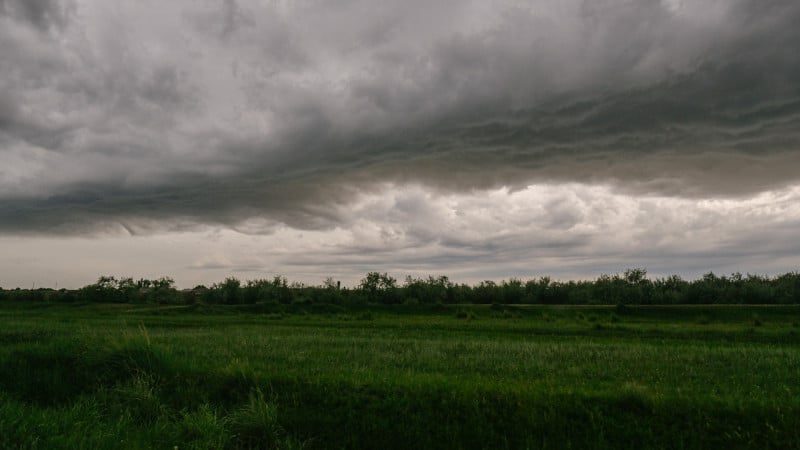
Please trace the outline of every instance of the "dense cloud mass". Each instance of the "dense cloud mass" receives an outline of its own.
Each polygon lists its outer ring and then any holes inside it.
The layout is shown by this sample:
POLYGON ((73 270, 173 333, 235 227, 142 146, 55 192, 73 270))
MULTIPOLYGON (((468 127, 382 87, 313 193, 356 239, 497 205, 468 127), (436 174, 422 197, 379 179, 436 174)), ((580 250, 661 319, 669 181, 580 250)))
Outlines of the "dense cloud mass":
POLYGON ((444 194, 507 187, 515 191, 533 183, 580 183, 609 186, 628 194, 697 198, 749 196, 795 183, 800 173, 800 26, 800 5, 796 1, 620 0, 515 2, 368 2, 157 1, 0 0, 0 230, 9 233, 89 233, 125 229, 132 233, 192 229, 201 224, 243 227, 257 221, 256 233, 284 225, 302 229, 330 229, 345 222, 352 203, 362 196, 398 185, 420 185, 444 194))
POLYGON ((693 277, 708 271, 796 271, 800 259, 800 75, 800 4, 795 0, 675 0, 407 1, 117 0, 0 0, 0 249, 0 282, 26 286, 48 279, 78 286, 100 273, 154 277, 168 274, 184 286, 217 281, 229 273, 245 277, 276 273, 315 283, 330 274, 353 284, 367 271, 451 275, 461 280, 549 274, 581 278, 636 267, 693 277))

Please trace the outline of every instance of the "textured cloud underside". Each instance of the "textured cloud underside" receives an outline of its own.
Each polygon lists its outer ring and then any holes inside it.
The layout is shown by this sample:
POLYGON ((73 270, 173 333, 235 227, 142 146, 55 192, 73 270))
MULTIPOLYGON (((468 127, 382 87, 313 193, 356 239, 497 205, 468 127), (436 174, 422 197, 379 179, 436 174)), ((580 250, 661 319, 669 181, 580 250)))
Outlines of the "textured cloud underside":
POLYGON ((800 5, 795 1, 541 1, 532 6, 522 2, 348 2, 173 1, 117 1, 0 0, 0 231, 7 233, 90 233, 121 228, 135 234, 219 224, 261 234, 283 226, 317 231, 345 225, 358 199, 394 186, 425 186, 442 196, 508 187, 513 193, 530 185, 577 183, 608 186, 626 194, 689 199, 747 197, 797 183, 800 176, 800 5))

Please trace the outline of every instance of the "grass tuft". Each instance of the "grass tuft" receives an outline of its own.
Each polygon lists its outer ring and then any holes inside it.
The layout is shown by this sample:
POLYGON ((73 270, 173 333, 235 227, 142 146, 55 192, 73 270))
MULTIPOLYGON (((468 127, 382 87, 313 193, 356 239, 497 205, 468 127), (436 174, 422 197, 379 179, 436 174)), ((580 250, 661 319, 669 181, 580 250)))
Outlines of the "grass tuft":
POLYGON ((177 438, 180 443, 179 448, 215 449, 223 449, 230 446, 231 436, 226 427, 225 421, 214 407, 207 403, 203 403, 196 409, 192 411, 183 411, 180 415, 177 425, 177 438))
POLYGON ((247 402, 228 416, 227 421, 235 447, 240 448, 252 448, 275 449, 282 448, 284 429, 278 424, 278 409, 275 403, 266 401, 260 388, 250 392, 247 402))

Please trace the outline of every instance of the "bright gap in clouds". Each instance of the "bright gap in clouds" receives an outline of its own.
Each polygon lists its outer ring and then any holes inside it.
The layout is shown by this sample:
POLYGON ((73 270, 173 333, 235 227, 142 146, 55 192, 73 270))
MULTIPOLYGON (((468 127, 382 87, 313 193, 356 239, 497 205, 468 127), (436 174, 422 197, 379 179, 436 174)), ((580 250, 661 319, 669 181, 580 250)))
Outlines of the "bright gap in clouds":
POLYGON ((629 267, 646 267, 652 276, 678 274, 692 279, 710 270, 720 273, 757 270, 761 274, 775 274, 794 270, 800 263, 800 243, 792 237, 800 225, 800 185, 766 192, 748 198, 696 200, 658 196, 633 196, 620 193, 607 186, 571 183, 558 185, 538 184, 514 192, 506 188, 443 195, 419 185, 384 185, 374 192, 363 194, 346 207, 347 221, 329 230, 301 230, 282 225, 262 229, 255 223, 234 229, 209 227, 190 232, 129 236, 126 232, 89 238, 0 237, 0 244, 12 257, 0 260, 1 287, 78 287, 93 282, 100 274, 152 278, 164 275, 174 276, 180 288, 217 282, 230 275, 249 280, 282 274, 292 280, 319 285, 328 275, 354 286, 367 271, 385 271, 402 280, 404 276, 447 275, 459 283, 513 277, 524 279, 548 275, 561 279, 592 279, 603 273, 619 273, 629 267))

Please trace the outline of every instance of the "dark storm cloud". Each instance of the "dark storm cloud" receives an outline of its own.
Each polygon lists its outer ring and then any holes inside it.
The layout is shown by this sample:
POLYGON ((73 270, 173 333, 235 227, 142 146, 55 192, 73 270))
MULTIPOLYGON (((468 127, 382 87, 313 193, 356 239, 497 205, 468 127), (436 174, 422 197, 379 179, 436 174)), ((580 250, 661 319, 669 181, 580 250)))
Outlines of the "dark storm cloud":
MULTIPOLYGON (((648 1, 540 2, 531 6, 456 2, 342 2, 334 6, 309 2, 263 4, 243 1, 150 3, 118 2, 119 13, 102 2, 1 1, 0 13, 0 228, 6 232, 85 233, 103 230, 138 233, 215 223, 263 233, 280 224, 318 230, 347 222, 348 206, 357 194, 379 189, 385 183, 419 183, 448 192, 554 182, 608 183, 626 192, 701 198, 752 194, 799 181, 800 151, 800 4, 794 1, 648 1)), ((547 220, 568 227, 583 219, 570 210, 554 208, 547 220)))

